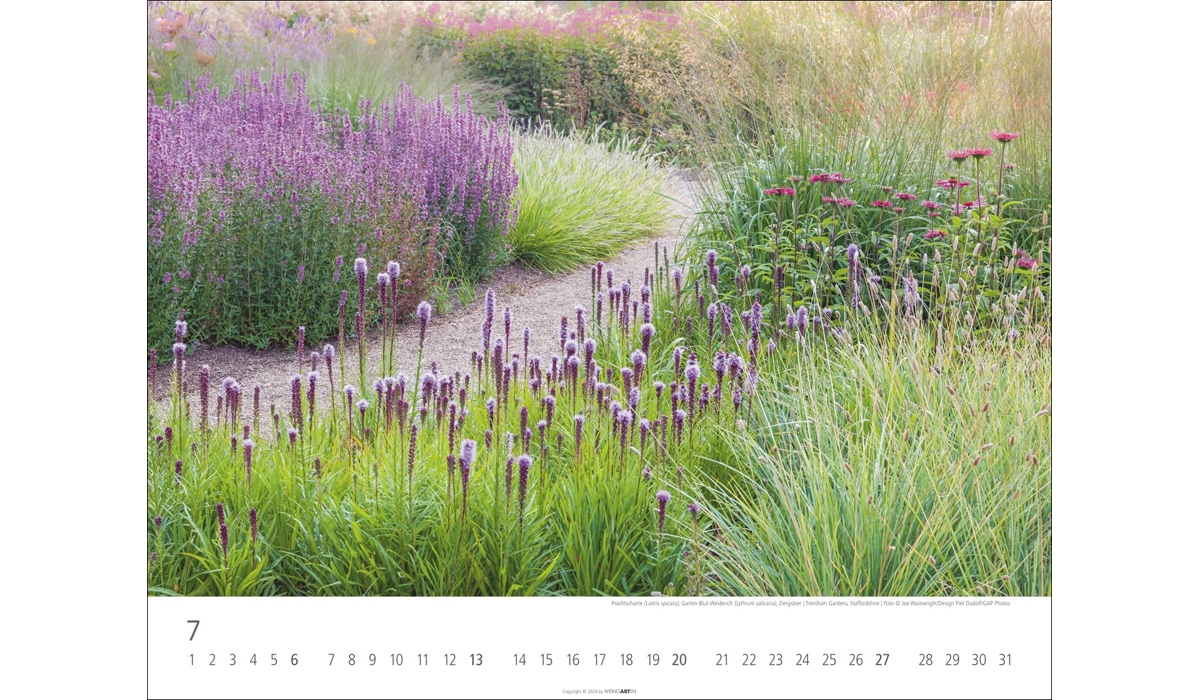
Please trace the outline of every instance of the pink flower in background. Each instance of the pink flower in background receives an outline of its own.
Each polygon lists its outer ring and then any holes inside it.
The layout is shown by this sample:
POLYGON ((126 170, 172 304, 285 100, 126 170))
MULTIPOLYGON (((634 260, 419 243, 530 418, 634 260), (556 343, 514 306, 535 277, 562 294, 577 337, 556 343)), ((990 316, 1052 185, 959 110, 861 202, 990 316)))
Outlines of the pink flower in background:
POLYGON ((162 50, 167 51, 174 51, 176 47, 175 43, 173 41, 167 42, 161 45, 162 50))
POLYGON ((899 192, 894 195, 896 199, 908 201, 916 200, 917 196, 912 194, 903 192, 899 192))
POLYGON ((969 150, 971 156, 978 159, 989 156, 993 155, 993 148, 974 148, 969 150))
POLYGON ((955 178, 948 178, 950 179, 936 181, 936 186, 940 188, 953 190, 954 189, 961 189, 970 185, 970 182, 966 180, 959 180, 955 178))
POLYGON ((935 212, 941 209, 942 205, 936 202, 926 200, 921 203, 923 207, 931 212, 935 212))
POLYGON ((1032 258, 1024 255, 1023 257, 1019 258, 1016 264, 1020 269, 1031 270, 1037 266, 1037 261, 1032 258))
POLYGON ((961 163, 972 155, 972 150, 953 150, 946 153, 947 157, 957 163, 961 163))
POLYGON ((888 200, 875 200, 871 202, 870 206, 877 208, 890 208, 893 204, 888 200))
POLYGON ((931 240, 934 240, 944 238, 947 234, 943 231, 939 230, 931 230, 924 234, 924 238, 931 240))
POLYGON ((855 206, 858 203, 854 200, 849 198, 840 198, 835 202, 838 206, 847 208, 855 206))
POLYGON ((993 139, 1002 143, 1007 143, 1017 139, 1021 135, 1018 133, 995 130, 991 132, 989 136, 993 139))

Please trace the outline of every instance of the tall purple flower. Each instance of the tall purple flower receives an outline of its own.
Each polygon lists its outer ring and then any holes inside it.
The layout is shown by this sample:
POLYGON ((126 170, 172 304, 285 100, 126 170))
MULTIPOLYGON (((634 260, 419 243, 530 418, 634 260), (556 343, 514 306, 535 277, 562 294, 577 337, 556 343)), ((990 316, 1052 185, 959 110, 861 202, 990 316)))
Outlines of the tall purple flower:
POLYGON ((385 272, 377 273, 376 281, 380 299, 381 315, 386 317, 385 313, 388 306, 387 290, 390 280, 389 275, 385 272))
POLYGON ((368 265, 365 258, 359 257, 354 261, 354 269, 358 283, 358 298, 360 311, 365 308, 366 296, 366 279, 368 272, 368 265))
POLYGON ((417 307, 417 316, 419 323, 419 341, 422 347, 424 342, 428 325, 432 317, 432 308, 428 301, 421 301, 417 307))
POLYGON ((648 358, 650 351, 651 341, 655 333, 655 328, 653 324, 646 322, 641 327, 641 350, 648 358))
POLYGON ((699 378, 701 371, 699 365, 693 361, 689 361, 684 373, 688 383, 689 415, 695 417, 696 383, 699 378))
POLYGON ((646 365, 647 359, 646 353, 639 349, 635 349, 631 354, 630 359, 633 366, 633 381, 634 385, 640 385, 641 377, 646 365))
POLYGON ((174 365, 177 397, 183 398, 183 374, 185 365, 184 356, 186 349, 186 344, 177 341, 172 347, 172 351, 174 359, 174 365))
POLYGON ((309 420, 310 424, 314 422, 315 418, 316 396, 317 385, 319 374, 315 371, 308 372, 308 381, 307 398, 309 406, 309 420))
POLYGON ((248 487, 252 482, 252 457, 253 449, 255 445, 253 441, 249 439, 245 439, 243 442, 243 452, 246 475, 248 487))
POLYGON ((469 440, 462 441, 459 461, 460 465, 463 499, 463 504, 462 506, 464 517, 467 511, 468 487, 470 472, 476 456, 477 444, 474 440, 469 440))
POLYGON ((574 422, 575 428, 574 432, 575 440, 576 457, 577 459, 581 458, 583 430, 585 419, 585 417, 583 413, 574 415, 574 422))
POLYGON ((228 535, 226 525, 225 512, 224 505, 218 501, 215 506, 218 519, 219 530, 223 555, 227 557, 228 549, 228 535))
POLYGON ((510 455, 507 458, 505 466, 505 485, 506 513, 508 508, 508 504, 511 499, 511 491, 514 461, 514 457, 510 455))
POLYGON ((256 544, 258 536, 258 516, 256 508, 249 508, 249 515, 251 531, 251 542, 256 544))
POLYGON ((532 465, 532 458, 527 454, 523 454, 518 457, 517 463, 518 465, 518 500, 521 526, 523 527, 523 519, 529 476, 529 472, 532 465))
POLYGON ((671 495, 666 490, 661 490, 656 493, 655 497, 658 503, 658 529, 661 536, 664 528, 667 503, 671 500, 671 495))
POLYGON ((294 426, 299 427, 302 423, 303 418, 302 407, 302 377, 298 374, 293 374, 289 381, 291 392, 291 419, 294 426))

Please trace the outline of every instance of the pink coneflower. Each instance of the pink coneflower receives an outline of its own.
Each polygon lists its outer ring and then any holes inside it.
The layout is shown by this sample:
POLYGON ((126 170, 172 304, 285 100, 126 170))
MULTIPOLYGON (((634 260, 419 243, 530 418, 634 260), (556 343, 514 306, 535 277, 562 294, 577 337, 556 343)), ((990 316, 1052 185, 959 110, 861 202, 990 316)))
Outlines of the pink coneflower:
POLYGON ((979 159, 993 155, 993 149, 984 147, 985 148, 976 148, 968 149, 968 151, 972 157, 979 159))
POLYGON ((960 180, 956 178, 948 178, 950 179, 936 181, 936 186, 943 189, 951 190, 964 188, 970 185, 970 182, 965 180, 960 180))
POLYGON ((838 199, 835 203, 840 207, 849 208, 854 206, 858 203, 852 199, 843 197, 838 199))
POLYGON ((1020 137, 1019 133, 999 131, 1000 130, 994 130, 989 135, 992 139, 1006 144, 1020 137))
POLYGON ((850 183, 853 181, 851 178, 845 177, 840 173, 835 173, 829 177, 829 182, 836 184, 845 184, 850 183))
POLYGON ((917 196, 909 193, 903 192, 899 192, 894 195, 894 198, 901 200, 908 201, 916 200, 917 196))
POLYGON ((948 151, 946 155, 956 163, 960 164, 972 155, 972 149, 964 149, 962 150, 956 150, 948 151))
POLYGON ((825 204, 837 204, 837 198, 829 196, 822 196, 821 201, 825 204))
POLYGON ((893 204, 888 200, 875 200, 870 203, 870 207, 881 208, 890 208, 893 204))
POLYGON ((1030 257, 1026 256, 1018 259, 1016 264, 1020 269, 1031 270, 1037 266, 1037 261, 1030 257))
POLYGON ((808 180, 809 184, 826 183, 830 182, 830 175, 826 174, 815 174, 810 176, 808 180))
POLYGON ((934 229, 929 231, 925 234, 924 233, 924 238, 932 240, 944 238, 947 234, 943 231, 934 229))
POLYGON ((764 190, 764 194, 768 196, 794 196, 795 192, 794 188, 788 187, 777 187, 764 190))

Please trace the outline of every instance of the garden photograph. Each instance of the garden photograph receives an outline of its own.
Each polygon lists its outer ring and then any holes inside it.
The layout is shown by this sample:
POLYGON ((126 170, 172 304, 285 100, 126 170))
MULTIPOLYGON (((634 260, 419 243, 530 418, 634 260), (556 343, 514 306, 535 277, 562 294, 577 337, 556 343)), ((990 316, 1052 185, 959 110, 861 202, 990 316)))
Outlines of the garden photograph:
POLYGON ((156 596, 1052 596, 1052 333, 1051 6, 1049 2, 297 2, 149 2, 146 6, 145 594, 156 596))

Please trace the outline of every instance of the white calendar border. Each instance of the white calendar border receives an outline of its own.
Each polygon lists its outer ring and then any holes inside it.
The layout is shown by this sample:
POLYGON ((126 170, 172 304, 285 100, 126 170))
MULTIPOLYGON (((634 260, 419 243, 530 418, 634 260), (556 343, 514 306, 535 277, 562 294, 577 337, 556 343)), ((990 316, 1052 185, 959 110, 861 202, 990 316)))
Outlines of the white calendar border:
MULTIPOLYGON (((41 695, 138 694, 148 680, 145 580, 145 487, 142 463, 119 456, 136 454, 144 442, 141 414, 142 350, 134 340, 144 332, 144 246, 134 232, 144 224, 144 9, 137 3, 75 5, 66 13, 44 3, 18 3, 5 9, 13 34, 4 46, 14 135, 6 145, 5 325, 10 353, 4 521, 6 528, 6 687, 35 688, 41 695), (75 406, 60 421, 45 410, 50 404, 75 406)), ((1055 35, 1057 208, 1057 338, 1063 359, 1055 374, 1060 392, 1056 460, 1054 577, 1061 600, 1052 608, 1060 634, 1054 639, 1056 695, 1151 697, 1177 694, 1194 662, 1192 644, 1177 641, 1194 617, 1187 590, 1197 477, 1192 420, 1197 385, 1190 334, 1194 275, 1181 266, 1198 258, 1193 230, 1157 214, 1184 200, 1197 163, 1190 72, 1196 61, 1197 6, 1120 5, 1059 1, 1055 35), (1152 295, 1122 287, 1124 270, 1155 264, 1161 273, 1152 295), (1146 194, 1139 203, 1115 195, 1131 189, 1146 194)))
POLYGON ((556 598, 491 599, 475 598, 279 598, 275 599, 155 598, 150 600, 150 697, 210 697, 231 695, 299 697, 560 697, 581 694, 650 697, 1048 697, 1051 687, 1051 600, 1047 598, 556 598), (394 666, 391 654, 404 654, 405 664, 394 666), (281 665, 268 665, 272 652, 281 665))

